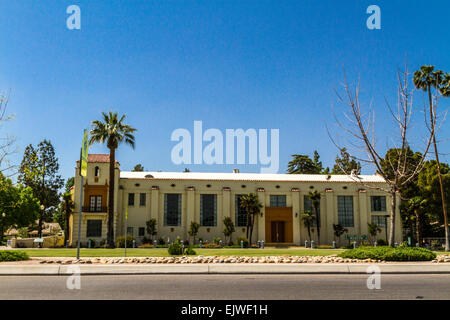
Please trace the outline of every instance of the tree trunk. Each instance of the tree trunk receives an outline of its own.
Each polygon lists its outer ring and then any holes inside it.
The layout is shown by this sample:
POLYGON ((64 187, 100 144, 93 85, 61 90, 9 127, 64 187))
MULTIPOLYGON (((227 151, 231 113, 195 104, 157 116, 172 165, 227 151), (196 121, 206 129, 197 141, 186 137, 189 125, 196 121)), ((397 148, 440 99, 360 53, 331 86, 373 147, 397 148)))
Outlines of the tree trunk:
POLYGON ((250 229, 249 240, 248 238, 249 242, 249 247, 251 247, 252 241, 251 242, 253 230, 254 224, 254 219, 251 215, 250 217, 251 221, 250 229))
POLYGON ((64 245, 66 245, 69 238, 69 226, 70 214, 67 209, 65 216, 66 219, 65 224, 64 241, 64 245))
POLYGON ((309 226, 308 227, 308 234, 310 242, 311 242, 311 230, 309 226))
POLYGON ((389 246, 393 247, 395 242, 395 227, 396 207, 396 188, 393 188, 392 192, 391 193, 391 205, 390 224, 389 239, 388 244, 389 242, 389 246))
POLYGON ((42 238, 42 227, 43 219, 44 218, 40 217, 38 223, 38 238, 42 238))
POLYGON ((108 206, 107 239, 107 248, 115 248, 114 235, 114 198, 115 176, 115 149, 110 147, 110 152, 109 175, 109 187, 108 206))
POLYGON ((318 236, 317 245, 321 244, 320 243, 320 217, 318 208, 314 208, 315 212, 316 220, 317 232, 318 236))
POLYGON ((249 237, 249 231, 250 227, 251 217, 249 213, 247 213, 247 220, 246 235, 247 240, 249 237))
POLYGON ((420 216, 417 210, 415 210, 416 220, 416 234, 417 242, 419 243, 419 247, 421 244, 421 232, 420 216))
POLYGON ((435 135, 435 127, 433 107, 431 95, 431 87, 432 86, 428 85, 428 91, 430 111, 430 115, 431 129, 433 133, 433 143, 437 165, 438 172, 438 176, 440 187, 443 215, 444 220, 445 242, 445 251, 450 251, 450 243, 449 234, 448 221, 446 203, 445 195, 443 185, 442 176, 441 172, 440 167, 439 157, 437 147, 435 135))

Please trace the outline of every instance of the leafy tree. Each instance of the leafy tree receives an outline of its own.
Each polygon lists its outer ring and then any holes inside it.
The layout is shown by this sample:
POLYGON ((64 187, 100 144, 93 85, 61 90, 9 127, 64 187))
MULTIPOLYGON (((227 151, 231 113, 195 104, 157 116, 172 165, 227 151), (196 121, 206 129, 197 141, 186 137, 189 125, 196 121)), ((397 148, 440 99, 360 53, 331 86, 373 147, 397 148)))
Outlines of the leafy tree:
POLYGON ((231 218, 230 217, 226 217, 223 219, 224 227, 225 227, 223 233, 225 237, 225 242, 226 242, 229 243, 232 241, 232 235, 235 231, 235 227, 233 222, 231 218), (227 242, 227 238, 228 238, 228 242, 227 242))
POLYGON ((142 172, 144 171, 144 167, 140 164, 137 164, 132 171, 135 172, 142 172))
POLYGON ((103 121, 96 120, 92 122, 92 129, 90 132, 90 137, 89 142, 92 146, 93 143, 105 143, 110 151, 109 168, 109 190, 108 219, 107 242, 107 248, 115 248, 114 237, 114 200, 115 196, 114 193, 115 181, 114 177, 115 167, 115 153, 120 143, 124 142, 129 145, 134 149, 135 145, 135 138, 133 134, 136 130, 123 122, 126 116, 126 114, 119 118, 117 113, 109 111, 108 113, 102 112, 103 121))
POLYGON ((343 234, 348 232, 348 229, 344 228, 341 224, 333 224, 333 226, 334 236, 338 238, 338 242, 340 246, 340 238, 343 234))
MULTIPOLYGON (((420 244, 422 243, 422 225, 423 215, 427 207, 427 199, 421 196, 416 196, 411 199, 409 199, 406 203, 406 211, 409 212, 411 217, 415 218, 410 220, 415 222, 416 237, 416 241, 420 244)), ((412 227, 411 230, 412 232, 412 227)))
POLYGON ((318 161, 320 157, 317 151, 314 151, 314 161, 307 155, 302 155, 296 154, 292 155, 293 159, 288 163, 288 168, 287 172, 290 174, 318 174, 322 173, 323 169, 322 162, 318 161))
POLYGON ((320 204, 321 194, 316 190, 309 192, 307 195, 311 201, 312 206, 314 214, 314 219, 316 222, 317 231, 318 235, 318 245, 320 242, 320 204))
POLYGON ((368 223, 368 232, 372 239, 372 242, 374 242, 378 233, 379 233, 383 230, 380 229, 376 223, 368 223))
POLYGON ((193 244, 195 244, 195 239, 198 234, 200 225, 199 223, 192 221, 188 233, 192 238, 193 236, 193 244))
POLYGON ((443 179, 441 174, 439 156, 436 140, 436 125, 437 93, 440 92, 442 96, 446 97, 450 96, 450 74, 445 74, 440 70, 434 71, 434 66, 428 65, 429 66, 423 65, 419 70, 415 71, 413 79, 415 87, 428 93, 428 97, 430 120, 430 125, 437 169, 442 207, 442 213, 444 222, 445 238, 445 250, 450 251, 450 234, 448 225, 447 206, 445 198, 443 179), (432 88, 436 89, 436 97, 433 104, 432 93, 432 88))
POLYGON ((70 193, 71 188, 75 185, 74 184, 75 178, 73 177, 71 177, 67 179, 65 186, 65 191, 66 193, 70 193))
POLYGON ((151 238, 152 242, 154 236, 157 235, 157 222, 155 218, 152 218, 146 222, 146 228, 147 234, 149 234, 151 238))
POLYGON ((24 187, 20 185, 13 185, 11 180, 5 177, 0 172, 0 244, 3 240, 4 233, 9 227, 13 226, 17 228, 26 227, 34 222, 38 216, 39 210, 39 201, 33 195, 33 191, 28 187, 24 187))
POLYGON ((251 247, 252 235, 254 226, 255 216, 257 216, 261 211, 262 205, 259 201, 258 196, 254 193, 248 193, 250 194, 242 195, 242 196, 240 200, 240 206, 244 209, 247 214, 247 239, 249 239, 250 245, 251 247))
POLYGON ((331 172, 333 174, 351 174, 352 170, 356 170, 355 174, 359 175, 361 172, 361 164, 354 159, 356 158, 351 157, 346 148, 342 148, 340 151, 340 157, 336 155, 335 164, 331 172))
POLYGON ((70 192, 65 192, 62 196, 61 208, 63 213, 64 219, 64 223, 62 226, 60 222, 60 224, 63 229, 64 227, 64 243, 66 243, 69 238, 69 225, 70 217, 73 212, 74 208, 74 204, 72 200, 72 196, 70 192))
POLYGON ((40 212, 38 219, 38 236, 42 238, 42 225, 44 221, 51 221, 54 209, 59 203, 59 189, 64 185, 64 181, 58 173, 59 169, 58 159, 55 155, 54 147, 49 140, 42 140, 35 149, 31 144, 26 147, 19 171, 18 182, 32 189, 34 197, 38 199, 43 208, 40 212))
POLYGON ((307 229, 310 242, 311 242, 311 228, 313 225, 315 218, 313 214, 310 210, 305 210, 303 214, 301 215, 301 219, 307 229))

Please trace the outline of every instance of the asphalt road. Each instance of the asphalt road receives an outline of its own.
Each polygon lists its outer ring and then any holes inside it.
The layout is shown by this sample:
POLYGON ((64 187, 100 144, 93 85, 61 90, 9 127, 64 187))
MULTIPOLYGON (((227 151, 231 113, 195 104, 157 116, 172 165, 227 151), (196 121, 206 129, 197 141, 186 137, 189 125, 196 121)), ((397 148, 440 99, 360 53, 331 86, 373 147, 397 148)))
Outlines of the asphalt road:
POLYGON ((13 299, 152 299, 179 299, 183 300, 208 299, 228 300, 265 299, 351 299, 450 299, 450 275, 446 274, 398 275, 381 275, 381 289, 367 289, 367 275, 333 275, 329 274, 315 275, 220 275, 155 275, 81 276, 80 283, 81 289, 67 289, 67 276, 0 276, 0 300, 13 299))

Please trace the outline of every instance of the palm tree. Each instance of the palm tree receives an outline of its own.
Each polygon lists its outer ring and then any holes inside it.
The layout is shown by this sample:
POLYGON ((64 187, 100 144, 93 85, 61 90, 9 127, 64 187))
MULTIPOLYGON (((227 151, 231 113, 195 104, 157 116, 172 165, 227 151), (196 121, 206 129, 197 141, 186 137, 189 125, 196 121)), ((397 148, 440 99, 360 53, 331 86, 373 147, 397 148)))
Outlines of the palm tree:
POLYGON ((320 193, 316 190, 309 192, 307 196, 310 198, 312 206, 314 213, 316 223, 318 238, 318 245, 320 242, 320 201, 321 197, 320 193))
POLYGON ((447 97, 450 96, 449 84, 450 78, 449 74, 444 75, 442 70, 434 71, 434 66, 427 66, 423 65, 419 70, 415 71, 413 79, 415 87, 428 92, 429 108, 432 138, 437 165, 443 213, 444 220, 445 240, 445 250, 450 251, 450 242, 449 235, 446 202, 439 159, 436 141, 435 125, 436 117, 436 103, 433 105, 431 89, 433 87, 437 90, 439 90, 442 95, 447 97))
POLYGON ((108 113, 102 112, 104 122, 96 120, 92 122, 92 129, 90 132, 90 138, 89 142, 91 145, 96 142, 101 143, 105 143, 110 151, 109 164, 109 188, 108 219, 107 242, 107 248, 115 248, 114 237, 114 188, 115 182, 114 178, 115 164, 115 152, 120 143, 124 142, 129 145, 134 149, 135 145, 135 138, 132 133, 136 132, 136 129, 123 123, 126 116, 125 114, 119 119, 117 112, 113 112, 109 111, 108 113))
POLYGON ((302 220, 304 224, 307 228, 309 239, 311 243, 311 228, 315 219, 315 218, 311 211, 309 210, 305 210, 301 217, 302 220))
POLYGON ((70 192, 67 192, 62 194, 62 198, 63 200, 62 205, 62 209, 64 213, 65 221, 64 240, 64 244, 66 244, 68 239, 69 239, 69 231, 70 215, 71 215, 74 208, 74 204, 72 200, 72 196, 70 192))
POLYGON ((251 242, 254 224, 255 216, 261 212, 262 205, 259 201, 258 196, 254 193, 250 193, 246 195, 243 195, 240 199, 240 206, 246 211, 247 215, 247 237, 249 241, 250 247, 252 242, 251 242))

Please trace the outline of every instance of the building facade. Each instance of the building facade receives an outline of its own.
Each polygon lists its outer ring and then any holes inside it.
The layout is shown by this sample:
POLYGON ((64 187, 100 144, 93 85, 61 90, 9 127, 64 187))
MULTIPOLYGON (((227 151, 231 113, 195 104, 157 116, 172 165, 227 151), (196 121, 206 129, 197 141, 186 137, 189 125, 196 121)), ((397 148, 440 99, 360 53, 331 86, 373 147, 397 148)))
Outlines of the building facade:
MULTIPOLYGON (((307 229, 302 220, 302 213, 312 208, 308 193, 315 190, 320 191, 320 244, 331 244, 334 239, 333 224, 340 224, 347 229, 349 236, 368 236, 368 223, 373 222, 378 224, 382 231, 378 234, 377 239, 385 239, 389 231, 390 196, 376 187, 386 186, 386 182, 379 175, 363 175, 357 176, 335 175, 271 174, 245 173, 202 173, 180 172, 120 172, 120 165, 117 161, 115 165, 114 229, 116 238, 128 232, 133 235, 138 244, 146 237, 150 237, 146 232, 146 222, 152 218, 157 220, 157 237, 172 241, 178 237, 185 240, 189 239, 188 232, 192 221, 198 222, 200 227, 197 239, 212 241, 215 237, 223 239, 224 217, 230 217, 234 223, 236 231, 233 235, 233 239, 246 234, 246 215, 239 205, 241 195, 255 193, 263 206, 260 215, 256 216, 252 240, 263 240, 267 243, 279 243, 302 245, 309 239, 307 229), (127 209, 127 230, 125 232, 125 213, 127 209)), ((88 174, 84 181, 82 205, 81 241, 85 242, 91 239, 97 242, 107 238, 109 171, 109 155, 91 154, 88 159, 88 174)), ((75 207, 70 224, 70 242, 75 246, 78 232, 78 214, 80 210, 80 191, 81 179, 77 162, 73 196, 75 207)), ((402 239, 402 232, 400 214, 397 206, 395 240, 399 243, 402 239)), ((317 242, 317 221, 311 229, 311 238, 317 242)))

